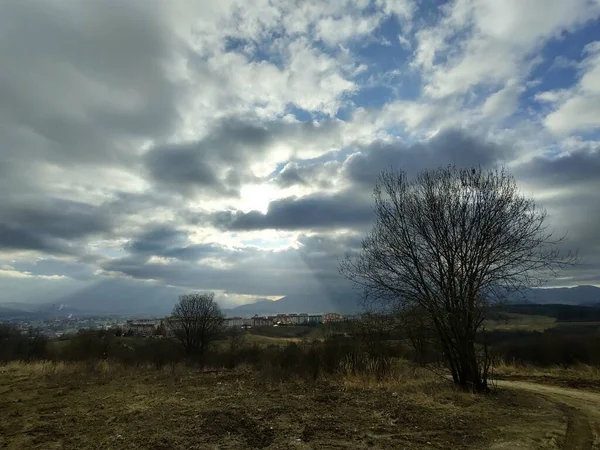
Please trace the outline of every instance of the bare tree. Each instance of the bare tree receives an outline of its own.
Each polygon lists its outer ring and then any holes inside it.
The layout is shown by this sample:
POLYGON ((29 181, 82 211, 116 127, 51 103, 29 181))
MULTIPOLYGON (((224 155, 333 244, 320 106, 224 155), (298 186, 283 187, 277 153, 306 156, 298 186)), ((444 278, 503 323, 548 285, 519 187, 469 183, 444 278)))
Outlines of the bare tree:
POLYGON ((214 293, 192 293, 179 296, 179 302, 175 305, 172 313, 168 320, 168 325, 174 335, 182 344, 185 350, 188 355, 202 355, 208 345, 224 328, 224 317, 218 305, 214 300, 214 293))
POLYGON ((407 339, 414 354, 414 360, 420 365, 424 365, 435 360, 438 354, 436 334, 429 316, 423 307, 419 305, 409 309, 405 309, 398 316, 398 326, 402 329, 404 337, 407 339))
POLYGON ((374 191, 376 221, 372 230, 363 240, 361 253, 347 257, 341 264, 341 273, 364 290, 366 300, 400 312, 420 308, 426 313, 454 381, 463 388, 478 392, 487 390, 487 381, 490 364, 486 347, 476 345, 476 336, 482 325, 485 310, 490 304, 501 301, 513 292, 537 285, 555 274, 556 270, 574 261, 571 255, 562 256, 556 245, 561 240, 553 238, 546 225, 546 213, 519 193, 515 180, 502 169, 485 171, 480 168, 462 169, 451 167, 427 171, 410 180, 404 172, 383 171, 374 191))

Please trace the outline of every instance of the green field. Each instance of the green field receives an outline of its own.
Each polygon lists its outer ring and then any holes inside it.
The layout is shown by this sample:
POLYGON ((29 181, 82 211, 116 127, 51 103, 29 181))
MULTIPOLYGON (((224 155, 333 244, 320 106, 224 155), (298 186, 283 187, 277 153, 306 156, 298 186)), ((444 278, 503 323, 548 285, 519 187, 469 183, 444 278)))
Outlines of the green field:
POLYGON ((513 313, 506 313, 504 319, 498 320, 485 320, 484 325, 487 330, 524 331, 544 331, 547 329, 555 327, 557 323, 555 318, 541 315, 529 315, 513 313))

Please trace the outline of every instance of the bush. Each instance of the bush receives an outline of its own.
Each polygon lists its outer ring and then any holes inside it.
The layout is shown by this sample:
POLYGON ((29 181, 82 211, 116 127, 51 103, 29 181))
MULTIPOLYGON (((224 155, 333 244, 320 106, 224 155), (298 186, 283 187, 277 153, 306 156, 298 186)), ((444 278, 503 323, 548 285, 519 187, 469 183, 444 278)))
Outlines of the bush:
POLYGON ((569 366, 579 364, 586 364, 600 367, 600 333, 590 334, 568 334, 549 331, 543 332, 519 333, 518 338, 514 337, 498 343, 492 347, 493 355, 508 361, 545 367, 554 365, 569 366))
POLYGON ((31 361, 34 360, 47 359, 48 338, 42 334, 39 330, 34 329, 30 329, 27 333, 23 334, 20 330, 13 326, 5 324, 0 324, 0 362, 4 363, 15 360, 31 361))
POLYGON ((74 336, 67 340, 59 353, 58 358, 63 360, 74 361, 107 360, 115 340, 115 334, 104 330, 80 330, 74 336))
POLYGON ((137 347, 135 351, 136 361, 154 365, 158 370, 166 365, 174 365, 182 361, 185 356, 183 349, 178 343, 168 339, 147 339, 144 344, 137 347))

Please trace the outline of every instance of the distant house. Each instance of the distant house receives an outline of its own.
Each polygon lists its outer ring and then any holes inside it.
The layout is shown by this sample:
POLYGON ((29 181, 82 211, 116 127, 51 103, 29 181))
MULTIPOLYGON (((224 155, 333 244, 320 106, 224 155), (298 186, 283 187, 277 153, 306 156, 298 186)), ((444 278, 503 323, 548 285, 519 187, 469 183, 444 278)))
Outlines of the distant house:
POLYGON ((157 331, 161 325, 162 321, 143 319, 138 320, 128 320, 123 328, 123 332, 131 335, 147 337, 157 334, 157 331))
POLYGON ((271 326, 275 323, 272 317, 260 317, 256 315, 252 319, 252 326, 254 327, 267 326, 271 326))
POLYGON ((321 315, 308 315, 308 323, 311 324, 319 324, 323 322, 323 316, 321 315))
POLYGON ((287 325, 288 321, 288 316, 289 315, 280 313, 275 316, 272 316, 273 324, 282 325, 287 325))
POLYGON ((340 322, 344 320, 344 316, 340 314, 336 313, 328 313, 324 315, 322 319, 323 323, 327 323, 340 322))
POLYGON ((309 323, 309 315, 306 313, 301 313, 297 315, 296 323, 299 325, 304 325, 309 323))
POLYGON ((225 326, 229 328, 238 327, 242 327, 244 324, 244 319, 241 317, 227 317, 229 318, 225 318, 225 326))
POLYGON ((272 318, 275 324, 286 325, 294 325, 298 324, 298 315, 294 313, 290 314, 278 314, 272 318))

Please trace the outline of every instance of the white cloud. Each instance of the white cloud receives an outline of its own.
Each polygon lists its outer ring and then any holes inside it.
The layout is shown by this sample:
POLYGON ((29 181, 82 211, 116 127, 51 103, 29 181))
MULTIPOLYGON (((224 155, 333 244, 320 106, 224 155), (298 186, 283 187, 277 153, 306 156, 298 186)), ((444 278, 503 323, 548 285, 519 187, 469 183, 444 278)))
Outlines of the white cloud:
POLYGON ((583 0, 566 2, 562 0, 534 0, 526 2, 515 0, 457 0, 448 7, 440 23, 433 27, 422 29, 417 34, 418 46, 413 64, 423 68, 427 83, 424 90, 427 94, 437 98, 462 93, 477 85, 499 86, 514 78, 522 79, 536 62, 534 51, 547 39, 558 38, 560 34, 600 15, 600 4, 583 0))
POLYGON ((352 39, 353 40, 357 39, 372 32, 379 24, 381 17, 380 15, 365 17, 356 17, 346 16, 339 18, 327 17, 320 20, 316 26, 316 36, 324 41, 329 45, 334 46, 352 39))
POLYGON ((407 26, 412 18, 416 8, 415 0, 377 0, 376 3, 383 8, 383 11, 387 14, 395 14, 399 19, 403 21, 408 21, 403 25, 407 26))
POLYGON ((514 79, 508 81, 504 87, 488 97, 484 102, 482 110, 484 115, 489 117, 490 116, 499 119, 506 117, 514 113, 514 111, 519 107, 519 97, 525 89, 522 83, 514 79))
POLYGON ((550 131, 557 134, 567 134, 582 131, 591 131, 600 127, 600 40, 586 46, 585 51, 586 57, 580 66, 581 74, 579 81, 572 89, 560 92, 549 92, 541 93, 537 96, 543 100, 556 103, 555 110, 545 117, 544 122, 550 131))
POLYGON ((67 280, 68 277, 61 275, 35 275, 29 272, 20 272, 15 270, 5 269, 0 269, 0 277, 17 278, 21 279, 25 279, 34 278, 42 280, 67 280))

